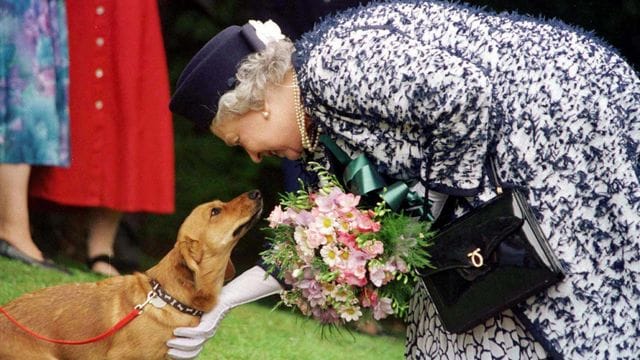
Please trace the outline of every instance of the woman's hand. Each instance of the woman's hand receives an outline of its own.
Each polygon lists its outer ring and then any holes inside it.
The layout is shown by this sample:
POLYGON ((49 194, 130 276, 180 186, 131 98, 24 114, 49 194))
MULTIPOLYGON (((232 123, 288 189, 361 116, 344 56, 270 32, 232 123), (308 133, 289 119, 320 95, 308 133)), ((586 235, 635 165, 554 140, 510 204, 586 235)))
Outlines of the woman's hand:
POLYGON ((169 348, 168 355, 174 359, 195 359, 202 350, 205 342, 214 335, 219 324, 229 310, 237 306, 280 292, 282 288, 278 281, 266 273, 260 266, 254 266, 224 286, 220 294, 217 306, 211 311, 203 315, 199 324, 194 327, 181 327, 174 330, 175 337, 166 343, 169 348))
POLYGON ((200 323, 195 327, 190 328, 186 327, 176 328, 173 333, 176 337, 166 342, 169 348, 168 355, 174 359, 193 359, 197 357, 202 350, 205 341, 214 336, 219 323, 224 317, 229 308, 221 303, 210 312, 204 314, 201 319, 200 323))

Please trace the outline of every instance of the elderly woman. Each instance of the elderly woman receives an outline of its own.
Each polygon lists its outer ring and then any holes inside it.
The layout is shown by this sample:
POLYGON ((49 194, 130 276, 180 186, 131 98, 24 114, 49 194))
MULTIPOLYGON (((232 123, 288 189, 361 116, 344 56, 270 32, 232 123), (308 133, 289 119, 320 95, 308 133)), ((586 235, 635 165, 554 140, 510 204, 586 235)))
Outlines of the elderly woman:
MULTIPOLYGON (((256 163, 266 155, 293 159, 324 156, 324 144, 318 144, 319 133, 327 136, 351 158, 364 153, 385 177, 409 181, 419 179, 428 189, 436 217, 445 196, 464 196, 477 206, 495 196, 485 167, 489 155, 496 160, 500 177, 506 186, 524 188, 545 235, 567 274, 564 280, 518 307, 518 317, 510 309, 467 332, 457 335, 444 330, 423 286, 416 287, 407 332, 406 358, 489 358, 630 358, 640 354, 638 274, 640 270, 640 78, 612 48, 586 33, 558 22, 549 22, 508 14, 493 14, 465 5, 431 1, 396 1, 353 9, 326 19, 294 45, 282 37, 273 24, 254 23, 225 29, 204 46, 183 72, 171 104, 172 111, 198 122, 209 123, 214 134, 231 146, 242 146, 256 163)), ((176 330, 177 338, 170 341, 170 354, 177 358, 193 358, 229 308, 279 291, 280 285, 256 266, 223 288, 221 304, 203 318, 198 328, 176 330)))

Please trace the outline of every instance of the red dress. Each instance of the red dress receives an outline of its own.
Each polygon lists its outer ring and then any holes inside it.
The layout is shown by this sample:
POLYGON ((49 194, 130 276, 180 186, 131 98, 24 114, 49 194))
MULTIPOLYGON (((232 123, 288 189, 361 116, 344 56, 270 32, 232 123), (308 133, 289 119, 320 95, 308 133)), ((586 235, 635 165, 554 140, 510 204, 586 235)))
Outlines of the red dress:
POLYGON ((30 195, 65 205, 99 207, 105 207, 125 212, 170 213, 174 211, 174 155, 172 117, 168 108, 169 94, 168 74, 156 0, 67 0, 70 70, 71 164, 69 168, 34 168, 31 180, 30 195))

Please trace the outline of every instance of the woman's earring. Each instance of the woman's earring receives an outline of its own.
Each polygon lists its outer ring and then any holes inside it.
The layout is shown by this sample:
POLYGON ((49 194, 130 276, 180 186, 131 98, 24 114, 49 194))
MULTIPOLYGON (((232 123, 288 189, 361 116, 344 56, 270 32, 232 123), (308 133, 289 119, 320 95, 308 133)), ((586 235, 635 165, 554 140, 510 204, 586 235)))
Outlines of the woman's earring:
POLYGON ((268 119, 270 115, 271 114, 267 111, 263 111, 261 112, 263 117, 266 119, 268 119))

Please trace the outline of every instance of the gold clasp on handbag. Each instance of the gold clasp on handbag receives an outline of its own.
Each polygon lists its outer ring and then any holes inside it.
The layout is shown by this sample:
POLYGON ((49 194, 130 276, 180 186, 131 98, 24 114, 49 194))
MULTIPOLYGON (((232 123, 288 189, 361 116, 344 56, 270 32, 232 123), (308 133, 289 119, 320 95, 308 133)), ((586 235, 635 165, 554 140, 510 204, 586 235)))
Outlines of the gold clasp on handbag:
POLYGON ((478 248, 473 251, 467 254, 467 256, 470 260, 473 266, 477 268, 482 267, 484 262, 483 257, 480 253, 481 250, 482 249, 478 248))

